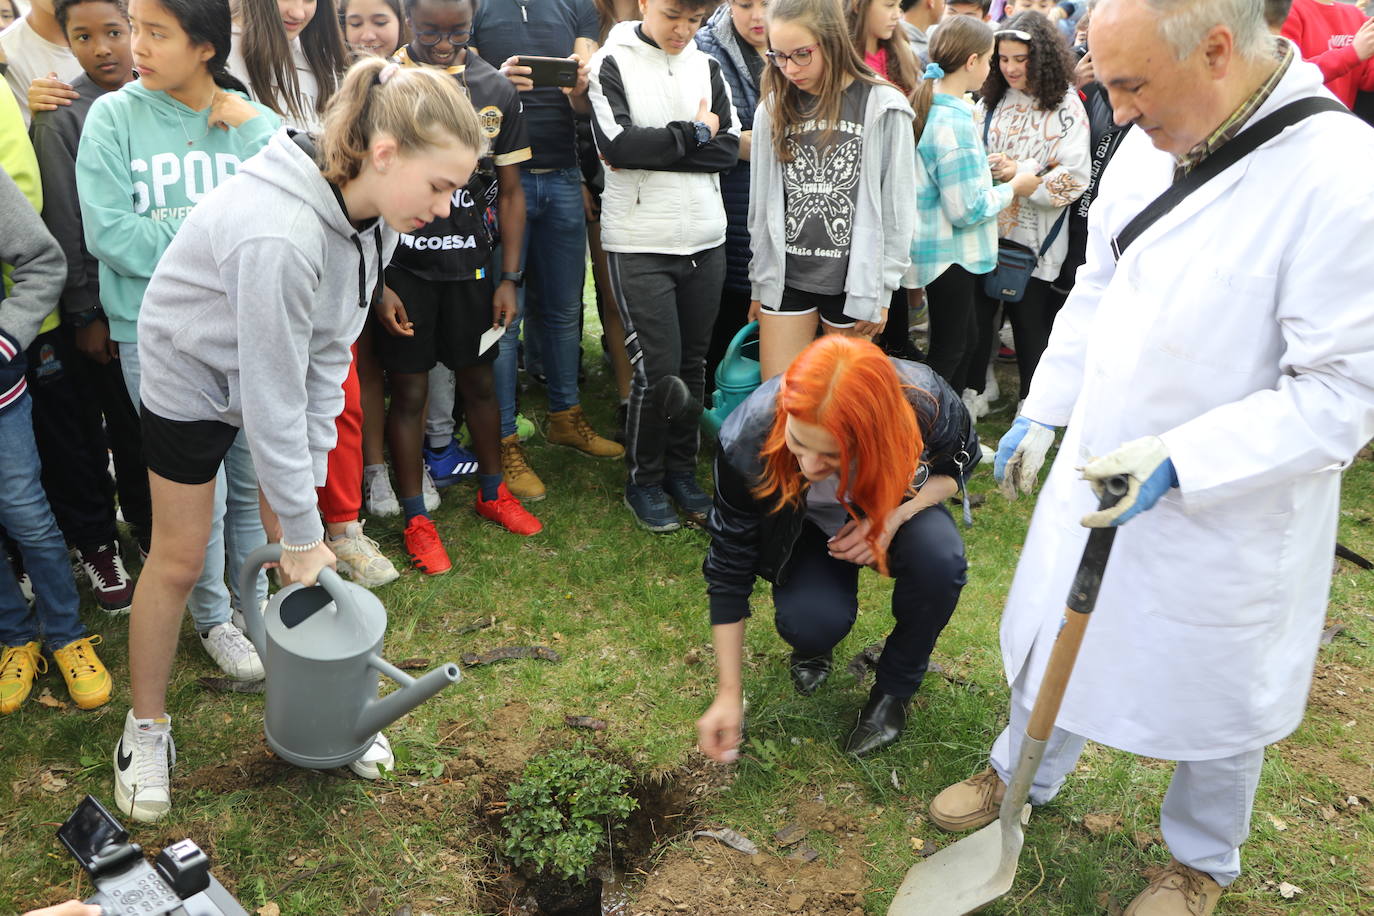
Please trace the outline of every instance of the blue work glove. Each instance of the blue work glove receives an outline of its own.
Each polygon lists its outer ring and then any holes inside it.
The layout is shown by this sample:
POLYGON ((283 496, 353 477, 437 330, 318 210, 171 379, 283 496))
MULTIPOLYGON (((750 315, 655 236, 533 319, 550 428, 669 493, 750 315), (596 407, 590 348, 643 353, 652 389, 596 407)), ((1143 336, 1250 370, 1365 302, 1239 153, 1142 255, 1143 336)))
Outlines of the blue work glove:
POLYGON ((1029 495, 1035 488, 1040 471, 1055 437, 1055 427, 1032 420, 1023 415, 1017 417, 1012 426, 1000 440, 994 463, 994 476, 1005 498, 1015 501, 1019 492, 1029 495))
POLYGON ((1179 485, 1177 474, 1163 441, 1158 437, 1150 436, 1128 442, 1105 456, 1091 460, 1082 470, 1083 479, 1088 480, 1100 498, 1103 492, 1102 482, 1107 478, 1123 474, 1129 479, 1127 492, 1113 508, 1091 512, 1080 521, 1086 527, 1095 528, 1121 526, 1140 513, 1152 508, 1168 490, 1179 485))

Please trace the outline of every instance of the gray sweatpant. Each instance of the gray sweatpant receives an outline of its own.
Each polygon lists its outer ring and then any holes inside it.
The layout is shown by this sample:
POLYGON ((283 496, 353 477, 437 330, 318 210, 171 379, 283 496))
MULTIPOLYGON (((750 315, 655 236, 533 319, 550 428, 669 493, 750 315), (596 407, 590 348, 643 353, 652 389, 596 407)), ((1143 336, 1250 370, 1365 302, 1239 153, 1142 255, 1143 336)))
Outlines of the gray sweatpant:
POLYGON ((645 398, 649 389, 665 376, 678 375, 699 402, 705 394, 704 361, 718 310, 726 265, 724 245, 688 255, 608 252, 611 285, 625 326, 626 346, 633 371, 626 427, 626 459, 630 483, 642 486, 661 484, 665 472, 694 472, 699 444, 697 420, 680 419, 670 426, 645 398))

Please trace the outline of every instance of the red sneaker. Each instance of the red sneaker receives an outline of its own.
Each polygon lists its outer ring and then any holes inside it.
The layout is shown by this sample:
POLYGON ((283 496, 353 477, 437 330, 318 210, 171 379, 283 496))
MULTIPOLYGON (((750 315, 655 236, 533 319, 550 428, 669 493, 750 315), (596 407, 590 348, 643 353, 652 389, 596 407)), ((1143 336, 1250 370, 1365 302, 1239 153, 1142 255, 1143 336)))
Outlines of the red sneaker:
POLYGON ((510 491, 503 480, 499 486, 497 499, 484 501, 479 490, 474 509, 480 516, 501 525, 514 533, 526 536, 536 534, 542 530, 542 523, 526 509, 510 491))
POLYGON ((435 575, 448 572, 452 565, 433 522, 426 515, 417 515, 410 520, 405 529, 404 534, 405 547, 413 567, 428 575, 435 575))

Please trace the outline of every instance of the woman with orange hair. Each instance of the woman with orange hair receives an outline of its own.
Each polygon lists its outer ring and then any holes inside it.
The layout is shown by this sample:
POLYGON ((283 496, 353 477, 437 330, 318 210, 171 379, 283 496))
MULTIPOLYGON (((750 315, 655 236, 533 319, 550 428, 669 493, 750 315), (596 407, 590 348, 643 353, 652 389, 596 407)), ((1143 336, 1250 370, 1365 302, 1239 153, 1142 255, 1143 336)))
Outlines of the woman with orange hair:
POLYGON ((715 701, 698 722, 700 748, 711 758, 725 762, 736 758, 744 707, 741 676, 745 621, 756 576, 772 582, 776 630, 793 647, 789 670, 798 693, 810 696, 830 674, 833 648, 847 635, 856 620, 858 572, 865 565, 895 579, 891 609, 896 622, 879 660, 875 685, 844 748, 860 757, 893 743, 904 729, 909 701, 921 683, 934 643, 951 616, 966 578, 962 539, 944 502, 957 492, 979 457, 978 437, 957 393, 927 366, 888 358, 874 343, 831 334, 809 344, 784 373, 766 382, 732 413, 722 429, 715 464, 716 494, 708 524, 712 541, 704 566, 719 676, 715 701))

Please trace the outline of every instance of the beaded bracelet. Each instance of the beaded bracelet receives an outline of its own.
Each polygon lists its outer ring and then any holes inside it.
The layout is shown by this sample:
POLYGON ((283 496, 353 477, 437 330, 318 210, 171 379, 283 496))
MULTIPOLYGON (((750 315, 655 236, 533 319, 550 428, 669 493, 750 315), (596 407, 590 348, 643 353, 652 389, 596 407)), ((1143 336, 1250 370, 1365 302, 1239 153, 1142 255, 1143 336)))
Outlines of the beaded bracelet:
POLYGON ((295 553, 303 553, 308 552, 318 547, 323 543, 322 539, 317 539, 309 543, 300 545, 290 545, 282 542, 280 546, 283 551, 295 553))

